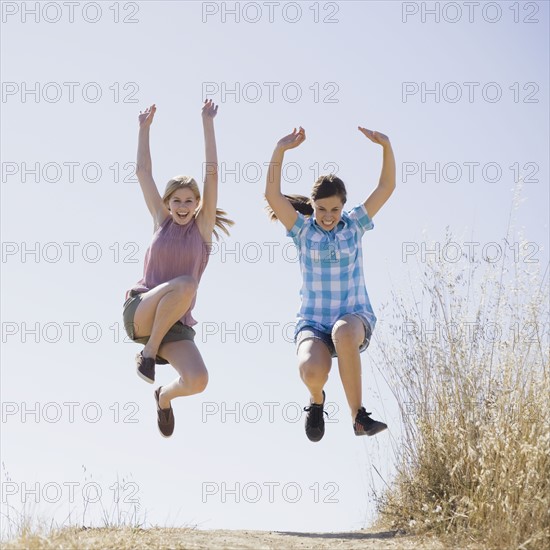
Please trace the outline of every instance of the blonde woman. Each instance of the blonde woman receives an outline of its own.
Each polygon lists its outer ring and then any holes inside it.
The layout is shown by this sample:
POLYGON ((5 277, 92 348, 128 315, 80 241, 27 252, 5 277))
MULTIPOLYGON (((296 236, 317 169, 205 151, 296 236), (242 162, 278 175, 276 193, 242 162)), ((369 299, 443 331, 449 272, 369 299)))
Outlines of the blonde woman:
POLYGON ((158 427, 163 437, 171 437, 175 422, 171 401, 176 397, 187 396, 202 392, 208 383, 208 373, 200 353, 194 342, 195 331, 192 327, 197 323, 192 315, 199 283, 207 263, 213 234, 217 237, 216 227, 229 234, 227 228, 234 223, 225 217, 225 212, 217 208, 217 188, 218 184, 217 155, 213 120, 219 108, 207 99, 202 109, 206 162, 203 198, 195 180, 188 176, 177 176, 168 181, 163 197, 159 193, 153 177, 149 141, 150 128, 156 112, 154 104, 139 114, 139 135, 136 173, 148 208, 154 222, 154 232, 151 244, 146 253, 142 279, 127 292, 123 310, 124 326, 130 338, 145 347, 136 357, 138 375, 147 382, 155 383, 155 364, 171 364, 179 375, 171 384, 158 387, 154 393, 157 406, 158 427))

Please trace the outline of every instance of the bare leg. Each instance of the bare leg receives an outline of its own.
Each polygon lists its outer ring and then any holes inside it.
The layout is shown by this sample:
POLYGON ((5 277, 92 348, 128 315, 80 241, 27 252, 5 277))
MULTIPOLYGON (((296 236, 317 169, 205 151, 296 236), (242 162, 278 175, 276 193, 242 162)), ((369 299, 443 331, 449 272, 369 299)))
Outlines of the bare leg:
POLYGON ((362 405, 362 393, 361 364, 359 348, 365 337, 365 329, 361 320, 356 315, 346 315, 337 321, 333 327, 332 336, 338 357, 339 372, 353 420, 354 420, 358 410, 362 405))
POLYGON ((298 355, 300 374, 303 381, 310 391, 312 403, 323 404, 323 395, 322 390, 327 381, 331 366, 332 359, 329 351, 326 345, 318 339, 309 339, 303 341, 298 348, 298 355))
POLYGON ((178 372, 179 377, 168 385, 163 386, 160 393, 159 404, 161 408, 169 408, 171 400, 177 397, 193 395, 201 392, 205 389, 208 382, 208 373, 200 353, 194 342, 186 340, 181 341, 171 342, 162 344, 159 351, 162 357, 166 359, 178 372))
POLYGON ((181 276, 160 285, 142 295, 141 301, 136 310, 134 321, 136 337, 151 335, 142 352, 144 357, 156 357, 162 340, 172 325, 184 315, 190 306, 197 290, 197 283, 192 277, 181 276))

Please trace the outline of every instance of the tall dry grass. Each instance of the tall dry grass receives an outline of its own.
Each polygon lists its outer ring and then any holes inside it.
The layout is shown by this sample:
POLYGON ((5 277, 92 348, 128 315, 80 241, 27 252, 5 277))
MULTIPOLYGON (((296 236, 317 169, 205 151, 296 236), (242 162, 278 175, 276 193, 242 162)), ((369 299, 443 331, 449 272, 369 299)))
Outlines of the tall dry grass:
POLYGON ((420 288, 416 296, 413 291, 393 294, 393 315, 386 322, 388 336, 377 341, 382 354, 377 367, 385 377, 400 406, 403 437, 394 450, 397 458, 397 476, 392 486, 379 500, 379 512, 396 526, 409 531, 452 534, 457 540, 481 542, 486 548, 550 549, 550 436, 549 297, 548 273, 525 242, 511 243, 509 237, 502 245, 502 257, 497 261, 462 256, 458 262, 435 261, 435 257, 418 267, 415 286, 420 288))

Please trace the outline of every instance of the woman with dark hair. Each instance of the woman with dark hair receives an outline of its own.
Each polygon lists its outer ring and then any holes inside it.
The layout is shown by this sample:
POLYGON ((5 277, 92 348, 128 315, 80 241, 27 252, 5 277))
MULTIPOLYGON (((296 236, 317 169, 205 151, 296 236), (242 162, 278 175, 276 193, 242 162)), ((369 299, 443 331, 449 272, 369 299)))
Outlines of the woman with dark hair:
POLYGON ((319 441, 324 435, 324 414, 325 393, 323 388, 327 381, 333 357, 337 357, 340 375, 351 413, 355 435, 374 435, 387 428, 386 424, 372 419, 362 404, 361 366, 360 353, 368 347, 376 321, 364 282, 361 240, 364 233, 374 227, 372 219, 395 190, 395 159, 389 139, 382 133, 358 127, 367 138, 383 147, 383 166, 378 186, 363 203, 348 212, 344 211, 347 195, 343 181, 333 175, 321 176, 315 183, 310 198, 297 195, 284 195, 281 191, 281 171, 285 151, 299 146, 305 139, 305 129, 301 128, 280 139, 276 146, 268 170, 265 196, 268 202, 271 218, 280 220, 297 247, 303 282, 301 292, 302 303, 297 318, 295 333, 300 374, 310 393, 310 404, 306 408, 306 435, 312 441, 319 441))

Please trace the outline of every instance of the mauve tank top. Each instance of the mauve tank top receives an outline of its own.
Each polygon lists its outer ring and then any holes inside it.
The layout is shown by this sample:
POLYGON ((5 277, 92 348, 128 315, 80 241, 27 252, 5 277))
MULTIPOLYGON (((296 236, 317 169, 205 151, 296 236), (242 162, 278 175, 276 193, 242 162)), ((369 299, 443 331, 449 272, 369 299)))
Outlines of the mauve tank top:
MULTIPOLYGON (((171 216, 168 216, 157 229, 153 236, 151 244, 145 254, 143 277, 131 290, 137 293, 142 293, 152 289, 159 285, 179 276, 185 275, 193 277, 198 283, 208 262, 209 254, 208 248, 199 231, 195 219, 184 225, 180 225, 174 222, 171 216)), ((195 303, 195 297, 188 310, 180 320, 185 325, 192 326, 197 324, 191 313, 195 303)))

